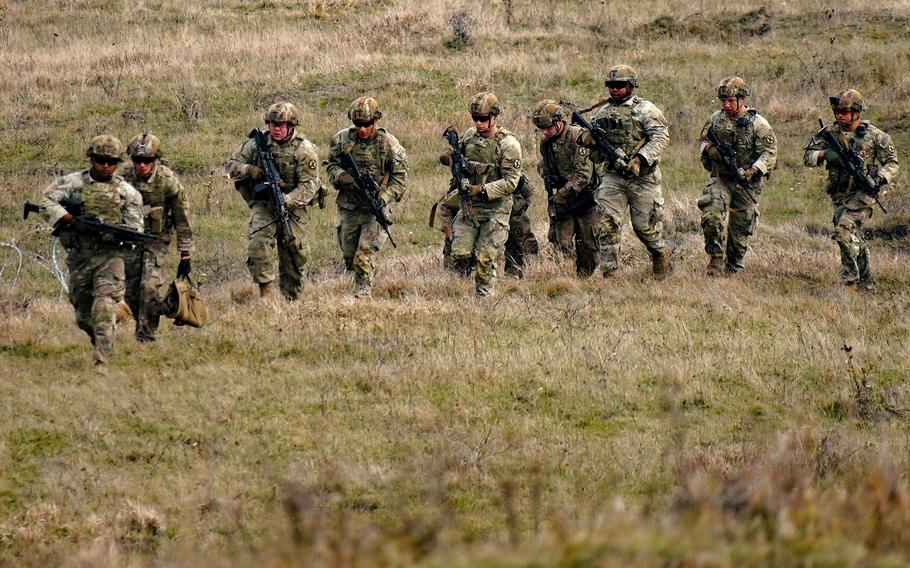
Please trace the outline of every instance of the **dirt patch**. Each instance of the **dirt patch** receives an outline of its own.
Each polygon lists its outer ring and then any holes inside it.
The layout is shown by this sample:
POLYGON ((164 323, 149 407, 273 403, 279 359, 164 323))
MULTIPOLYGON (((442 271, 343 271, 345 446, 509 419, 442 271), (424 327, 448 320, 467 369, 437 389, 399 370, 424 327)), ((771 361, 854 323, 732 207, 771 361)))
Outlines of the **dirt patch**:
POLYGON ((728 15, 706 16, 698 13, 679 19, 671 15, 663 15, 649 23, 638 27, 634 30, 636 34, 652 37, 659 36, 679 37, 687 35, 707 39, 722 39, 727 40, 739 37, 754 37, 763 36, 772 31, 772 24, 773 16, 765 7, 761 7, 741 14, 728 15))

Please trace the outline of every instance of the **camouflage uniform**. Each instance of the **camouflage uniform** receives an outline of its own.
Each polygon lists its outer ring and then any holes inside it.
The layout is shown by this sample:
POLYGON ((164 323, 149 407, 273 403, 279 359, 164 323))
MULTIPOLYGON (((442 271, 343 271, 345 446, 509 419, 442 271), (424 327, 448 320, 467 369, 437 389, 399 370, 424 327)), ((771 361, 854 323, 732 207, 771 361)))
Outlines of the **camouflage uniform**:
POLYGON ((477 295, 484 296, 492 295, 496 273, 495 262, 509 235, 509 221, 513 201, 512 196, 521 175, 521 148, 519 142, 509 131, 502 129, 492 138, 482 138, 473 127, 464 132, 459 144, 468 163, 468 178, 466 182, 484 186, 488 200, 476 195, 470 199, 470 215, 473 222, 464 220, 463 211, 459 210, 454 219, 452 253, 457 268, 469 272, 472 258, 476 258, 476 271, 475 280, 477 295))
POLYGON ((777 140, 767 120, 754 109, 750 109, 737 119, 731 119, 721 110, 714 112, 709 118, 702 131, 700 148, 703 166, 712 173, 710 179, 697 203, 701 211, 706 254, 718 265, 725 255, 724 241, 726 232, 726 271, 731 274, 743 270, 743 260, 747 250, 747 240, 754 232, 759 215, 758 206, 764 181, 776 164, 777 156, 777 140), (737 186, 735 173, 726 170, 721 164, 711 161, 703 152, 710 144, 707 139, 708 129, 713 129, 721 141, 730 143, 736 151, 737 167, 743 169, 755 168, 759 173, 750 179, 756 203, 752 202, 741 187, 737 186))
POLYGON ((631 160, 638 155, 642 161, 640 176, 631 176, 609 162, 601 151, 594 149, 591 154, 600 178, 596 199, 602 218, 598 233, 602 271, 606 277, 619 268, 622 221, 626 208, 630 209, 633 229, 636 235, 646 246, 654 262, 656 275, 660 262, 667 258, 664 254, 665 245, 662 234, 663 206, 659 161, 662 153, 669 143, 669 126, 663 114, 653 103, 634 95, 621 102, 609 100, 596 110, 590 122, 604 129, 611 144, 624 150, 631 160))
POLYGON ((126 257, 126 299, 136 319, 136 337, 141 340, 153 340, 159 324, 163 300, 168 288, 169 282, 164 270, 164 264, 172 238, 172 234, 176 233, 176 247, 178 252, 188 254, 195 249, 190 223, 190 217, 184 191, 176 174, 161 162, 156 162, 150 177, 143 179, 136 174, 133 164, 127 164, 121 171, 125 180, 140 192, 143 199, 145 218, 145 232, 158 236, 159 241, 135 247, 126 257))
MULTIPOLYGON (((86 234, 64 231, 59 239, 67 251, 69 299, 75 309, 77 325, 88 334, 94 346, 94 362, 107 363, 112 350, 116 328, 115 305, 123 300, 125 287, 124 248, 119 244, 86 234)), ((58 178, 44 190, 41 205, 51 227, 55 227, 67 213, 62 203, 67 200, 80 201, 85 205, 85 215, 95 217, 106 224, 119 225, 138 231, 143 231, 141 194, 116 174, 107 182, 95 181, 88 169, 58 178)), ((96 138, 89 150, 107 142, 110 148, 122 148, 121 142, 110 136, 101 136, 96 138), (106 139, 100 143, 95 142, 100 138, 106 139)))
POLYGON ((504 246, 505 254, 505 264, 504 269, 505 273, 516 278, 523 278, 523 270, 527 263, 527 256, 539 254, 539 245, 531 227, 531 223, 528 212, 534 194, 534 190, 527 178, 522 176, 522 181, 512 195, 513 203, 509 219, 509 234, 504 246))
MULTIPOLYGON (((352 126, 338 132, 331 140, 327 169, 330 182, 339 190, 337 201, 339 220, 336 230, 339 246, 342 252, 346 268, 354 271, 356 296, 370 296, 375 269, 375 257, 388 237, 377 221, 368 204, 360 199, 354 189, 343 187, 338 180, 346 171, 341 164, 341 155, 349 149, 360 173, 370 175, 379 187, 378 199, 387 204, 400 201, 406 190, 407 173, 409 165, 405 150, 394 136, 376 125, 367 140, 360 140, 352 126)), ((374 105, 372 114, 377 121, 380 115, 374 105)))
POLYGON ((596 207, 593 194, 596 190, 597 182, 590 156, 590 150, 577 142, 584 128, 566 124, 563 132, 552 139, 542 141, 541 146, 542 161, 538 163, 538 171, 545 180, 548 174, 554 177, 552 192, 556 194, 560 189, 567 188, 572 192, 568 201, 561 205, 554 204, 550 196, 550 239, 566 257, 575 256, 577 275, 585 277, 590 276, 596 268, 599 247, 596 234, 602 218, 596 207))
MULTIPOLYGON (((861 231, 862 224, 872 216, 875 199, 857 188, 853 179, 837 167, 828 166, 827 192, 831 198, 834 209, 833 223, 835 228, 832 237, 839 247, 841 259, 841 282, 848 285, 859 285, 865 288, 871 288, 873 284, 868 248, 861 231)), ((866 174, 879 182, 892 183, 899 169, 896 149, 888 134, 863 119, 854 133, 846 131, 836 122, 823 129, 835 134, 847 149, 858 154, 863 159, 866 174)), ((816 167, 828 147, 820 132, 806 146, 804 160, 805 166, 816 167)), ((865 109, 860 95, 853 90, 859 100, 857 108, 865 109)))
POLYGON ((285 242, 278 238, 278 224, 273 224, 253 234, 252 232, 270 223, 275 217, 274 207, 265 195, 253 195, 248 173, 250 166, 256 165, 260 167, 259 151, 253 139, 247 140, 236 154, 231 157, 225 167, 226 171, 237 184, 238 188, 250 207, 248 255, 247 264, 253 280, 260 285, 261 290, 268 290, 277 275, 282 294, 289 300, 297 299, 300 291, 303 274, 302 270, 306 260, 304 249, 304 227, 308 220, 307 206, 316 195, 319 188, 318 161, 316 147, 300 133, 294 130, 287 140, 279 143, 264 131, 267 144, 273 156, 281 178, 287 206, 291 214, 291 239, 285 242), (277 269, 271 250, 277 247, 278 251, 277 269))

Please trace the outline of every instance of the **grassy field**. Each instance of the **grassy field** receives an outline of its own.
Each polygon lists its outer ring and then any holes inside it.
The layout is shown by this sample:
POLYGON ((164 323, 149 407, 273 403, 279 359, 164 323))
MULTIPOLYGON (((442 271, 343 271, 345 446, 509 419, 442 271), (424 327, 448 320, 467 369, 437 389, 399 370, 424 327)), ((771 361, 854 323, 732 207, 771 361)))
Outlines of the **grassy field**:
MULTIPOLYGON (((900 176, 868 227, 878 288, 874 295, 857 295, 837 286, 837 249, 829 237, 831 206, 822 188, 824 172, 802 168, 802 148, 829 112, 826 96, 851 86, 865 93, 870 121, 892 134, 904 165, 910 161, 910 6, 901 0, 847 2, 826 8, 805 0, 750 3, 584 2, 514 0, 486 3, 401 0, 41 1, 0 0, 0 107, 0 564, 93 566, 376 565, 478 566, 910 566, 910 392, 907 357, 910 347, 910 201, 900 176), (426 226, 427 209, 446 187, 447 170, 435 164, 446 125, 469 126, 467 103, 478 90, 494 90, 505 104, 500 123, 519 136, 532 181, 539 150, 529 108, 545 96, 586 105, 603 97, 602 76, 618 61, 635 65, 643 79, 639 93, 663 108, 672 126, 663 172, 675 273, 667 282, 653 282, 644 249, 626 226, 623 267, 616 279, 578 281, 572 267, 543 253, 522 282, 503 278, 493 301, 475 301, 472 284, 446 275, 439 266, 442 235, 426 226), (193 261, 214 321, 199 331, 164 325, 157 344, 138 344, 127 327, 119 330, 113 362, 103 375, 92 371, 90 347, 46 262, 51 246, 47 231, 20 218, 22 200, 36 198, 55 175, 83 167, 86 142, 102 131, 128 138, 146 129, 162 137, 167 162, 180 174, 189 193, 198 245, 193 261), (245 268, 246 207, 219 168, 274 100, 292 100, 304 111, 300 129, 326 155, 329 137, 344 125, 351 99, 373 94, 385 109, 383 124, 408 150, 412 166, 408 192, 393 230, 401 246, 383 252, 371 301, 353 300, 334 239, 334 203, 312 215, 309 274, 301 302, 260 301, 245 268), (709 280, 695 203, 707 178, 694 153, 702 121, 716 108, 715 85, 731 74, 744 75, 780 140, 780 163, 765 191, 761 222, 741 276, 709 280)), ((531 208, 536 234, 546 239, 545 205, 540 198, 531 208)))

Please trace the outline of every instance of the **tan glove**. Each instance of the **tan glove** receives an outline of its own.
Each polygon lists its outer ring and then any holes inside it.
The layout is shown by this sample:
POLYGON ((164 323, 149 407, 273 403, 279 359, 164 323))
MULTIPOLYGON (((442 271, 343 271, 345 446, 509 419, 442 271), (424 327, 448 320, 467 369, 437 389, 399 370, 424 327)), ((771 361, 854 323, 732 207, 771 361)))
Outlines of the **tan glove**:
POLYGON ((444 151, 440 153, 438 160, 440 164, 449 167, 452 165, 451 152, 449 151, 444 151))
POLYGON ((339 190, 347 191, 351 190, 355 187, 356 183, 351 173, 346 171, 338 176, 336 184, 339 190))
POLYGON ((465 188, 469 196, 473 197, 485 195, 485 190, 483 185, 465 184, 465 188))
POLYGON ((254 181, 262 179, 264 175, 263 169, 256 165, 250 165, 247 170, 247 178, 254 181))
POLYGON ((743 176, 747 181, 751 182, 756 175, 760 176, 761 173, 759 169, 753 166, 749 168, 744 171, 743 176))
POLYGON ((722 157, 717 147, 714 144, 710 144, 705 147, 704 153, 708 158, 710 160, 716 162, 722 162, 722 157))
POLYGON ((574 190, 568 187, 563 187, 558 190, 553 194, 552 198, 552 202, 556 205, 564 205, 568 200, 574 193, 574 190))
POLYGON ((589 130, 583 130, 578 139, 578 141, 580 144, 589 148, 593 148, 597 146, 597 144, 589 130))
POLYGON ((642 165, 643 159, 640 155, 635 155, 629 162, 626 167, 626 171, 631 174, 637 177, 640 176, 642 165))

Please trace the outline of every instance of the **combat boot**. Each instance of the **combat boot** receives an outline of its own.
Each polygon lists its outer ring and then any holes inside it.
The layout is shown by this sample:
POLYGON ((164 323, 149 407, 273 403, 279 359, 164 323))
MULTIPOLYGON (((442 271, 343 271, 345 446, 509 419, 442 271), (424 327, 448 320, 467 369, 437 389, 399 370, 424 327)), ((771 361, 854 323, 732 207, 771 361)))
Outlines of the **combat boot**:
POLYGON ((721 257, 711 257, 707 266, 707 275, 713 277, 720 276, 724 268, 724 259, 721 257))
POLYGON ((672 271, 672 265, 668 256, 662 251, 654 251, 652 254, 652 267, 653 277, 657 280, 664 280, 669 276, 672 271))
POLYGON ((275 286, 274 281, 263 283, 259 283, 259 290, 261 298, 273 297, 275 294, 275 286))

